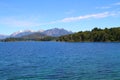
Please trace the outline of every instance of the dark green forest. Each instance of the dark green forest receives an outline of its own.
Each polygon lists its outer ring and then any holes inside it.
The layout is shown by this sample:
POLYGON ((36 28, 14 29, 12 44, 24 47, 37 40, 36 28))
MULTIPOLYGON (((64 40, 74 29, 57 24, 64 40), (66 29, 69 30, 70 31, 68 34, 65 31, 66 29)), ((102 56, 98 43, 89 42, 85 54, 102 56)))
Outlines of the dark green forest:
POLYGON ((51 37, 47 36, 48 37, 40 38, 32 38, 34 39, 28 38, 13 38, 13 37, 0 40, 2 42, 9 42, 22 41, 52 41, 57 39, 55 37, 51 37))
POLYGON ((102 29, 95 27, 97 28, 95 28, 90 31, 81 31, 73 34, 62 36, 57 39, 57 41, 61 41, 72 42, 119 42, 120 40, 120 27, 114 28, 107 29, 109 28, 102 29))

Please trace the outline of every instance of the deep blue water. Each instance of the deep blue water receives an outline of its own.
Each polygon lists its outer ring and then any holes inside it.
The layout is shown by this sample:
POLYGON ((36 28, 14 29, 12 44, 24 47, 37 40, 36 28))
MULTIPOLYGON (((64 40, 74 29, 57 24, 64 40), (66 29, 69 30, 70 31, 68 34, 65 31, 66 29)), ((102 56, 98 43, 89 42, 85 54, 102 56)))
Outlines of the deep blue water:
POLYGON ((120 80, 120 43, 74 43, 56 42, 5 42, 7 43, 1 42, 0 45, 0 80, 120 80))

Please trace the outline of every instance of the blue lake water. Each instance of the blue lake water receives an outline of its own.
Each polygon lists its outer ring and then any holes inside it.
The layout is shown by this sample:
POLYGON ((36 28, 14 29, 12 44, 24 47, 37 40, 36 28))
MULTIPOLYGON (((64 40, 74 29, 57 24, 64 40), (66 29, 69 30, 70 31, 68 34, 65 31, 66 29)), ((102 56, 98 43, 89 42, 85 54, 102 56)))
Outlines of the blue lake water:
POLYGON ((76 43, 56 42, 9 42, 3 43, 1 41, 0 46, 0 80, 120 80, 120 43, 76 43))

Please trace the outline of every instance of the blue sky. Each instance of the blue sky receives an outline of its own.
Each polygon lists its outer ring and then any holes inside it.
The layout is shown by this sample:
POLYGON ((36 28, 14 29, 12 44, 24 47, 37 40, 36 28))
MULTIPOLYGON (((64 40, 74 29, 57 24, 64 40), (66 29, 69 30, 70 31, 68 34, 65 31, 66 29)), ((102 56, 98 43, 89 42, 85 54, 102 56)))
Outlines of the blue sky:
POLYGON ((120 0, 0 0, 0 34, 10 34, 17 31, 22 30, 38 30, 42 29, 44 30, 52 28, 62 28, 76 32, 79 31, 90 30, 95 27, 103 28, 108 27, 108 28, 112 27, 116 27, 120 26, 120 0))

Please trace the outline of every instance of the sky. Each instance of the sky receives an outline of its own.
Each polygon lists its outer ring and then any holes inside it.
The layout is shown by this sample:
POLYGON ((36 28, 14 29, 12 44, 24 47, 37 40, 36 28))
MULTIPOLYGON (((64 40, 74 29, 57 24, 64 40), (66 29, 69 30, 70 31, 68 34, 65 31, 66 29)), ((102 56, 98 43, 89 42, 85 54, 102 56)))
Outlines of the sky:
POLYGON ((95 27, 103 28, 107 27, 108 28, 115 27, 119 27, 120 25, 120 0, 0 0, 0 34, 4 34, 8 35, 14 32, 21 30, 42 30, 40 29, 45 30, 53 28, 62 28, 75 32, 81 31, 90 30, 95 27))

